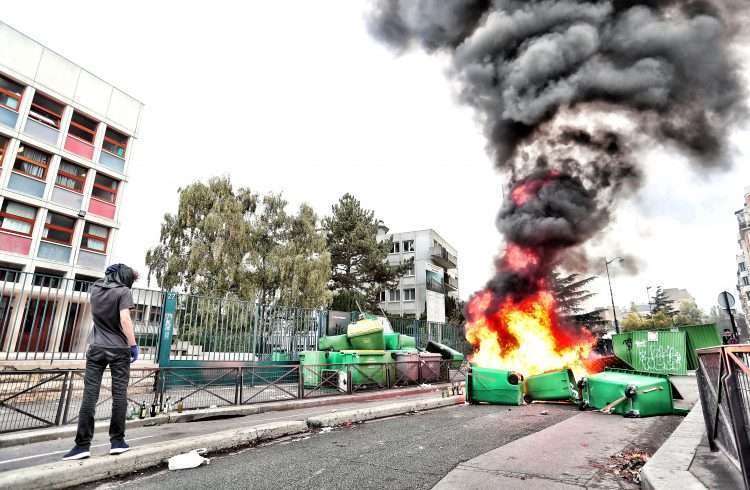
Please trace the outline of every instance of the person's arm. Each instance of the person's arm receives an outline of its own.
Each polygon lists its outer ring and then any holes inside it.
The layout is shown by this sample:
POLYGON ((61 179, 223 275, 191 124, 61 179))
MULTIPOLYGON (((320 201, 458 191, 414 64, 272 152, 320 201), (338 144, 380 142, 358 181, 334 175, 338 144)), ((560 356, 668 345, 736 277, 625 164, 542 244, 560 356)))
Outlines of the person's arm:
POLYGON ((130 313, 130 309, 121 309, 120 312, 120 319, 121 327, 127 339, 129 346, 133 346, 137 344, 136 343, 134 332, 134 327, 130 313))

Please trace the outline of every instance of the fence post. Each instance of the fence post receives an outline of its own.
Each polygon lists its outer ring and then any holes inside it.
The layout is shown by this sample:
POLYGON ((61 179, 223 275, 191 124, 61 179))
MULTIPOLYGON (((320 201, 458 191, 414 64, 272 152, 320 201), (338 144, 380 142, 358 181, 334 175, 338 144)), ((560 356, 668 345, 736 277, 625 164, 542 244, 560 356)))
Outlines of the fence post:
POLYGON ((745 417, 741 399, 740 388, 737 382, 738 370, 739 366, 731 366, 735 362, 726 354, 726 360, 729 371, 729 375, 726 379, 726 394, 725 398, 727 401, 731 419, 731 423, 737 448, 739 460, 746 488, 750 488, 750 440, 745 423, 745 417))
POLYGON ((347 394, 351 395, 353 391, 352 385, 352 381, 351 364, 346 364, 347 370, 346 372, 347 376, 347 394))
POLYGON ((244 391, 244 372, 245 368, 241 367, 239 369, 239 404, 242 405, 244 401, 244 394, 243 389, 244 391))
POLYGON ((238 367, 237 369, 236 367, 235 380, 235 397, 234 402, 235 406, 240 404, 240 400, 241 380, 241 372, 242 368, 238 367))
POLYGON ((55 421, 54 425, 58 426, 61 425, 62 420, 63 410, 65 403, 68 382, 68 378, 71 373, 68 370, 64 375, 59 397, 59 400, 56 415, 55 421))
POLYGON ((62 421, 62 425, 65 425, 67 423, 68 419, 70 404, 72 398, 72 394, 75 376, 73 372, 69 370, 70 378, 68 385, 67 395, 65 398, 65 406, 62 421))
POLYGON ((303 399, 304 397, 304 369, 305 367, 301 364, 299 364, 297 370, 298 368, 298 399, 303 399))
POLYGON ((162 326, 160 332, 158 362, 160 367, 168 367, 170 363, 170 356, 174 323, 177 304, 177 293, 168 291, 165 295, 164 306, 163 304, 162 326))

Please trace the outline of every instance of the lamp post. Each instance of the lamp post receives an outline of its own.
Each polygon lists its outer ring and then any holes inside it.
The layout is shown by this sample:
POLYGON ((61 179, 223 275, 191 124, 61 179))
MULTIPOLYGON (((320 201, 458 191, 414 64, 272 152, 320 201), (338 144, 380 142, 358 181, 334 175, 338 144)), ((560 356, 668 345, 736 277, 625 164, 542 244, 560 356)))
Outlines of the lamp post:
POLYGON ((649 308, 649 314, 651 314, 651 304, 650 289, 652 289, 652 286, 648 286, 646 287, 647 293, 647 304, 649 308))
POLYGON ((620 333, 619 325, 617 317, 614 299, 612 289, 611 281, 608 267, 610 263, 617 261, 622 262, 625 260, 619 256, 609 260, 605 257, 604 259, 607 276, 609 287, 610 292, 613 315, 614 322, 616 334, 620 333))

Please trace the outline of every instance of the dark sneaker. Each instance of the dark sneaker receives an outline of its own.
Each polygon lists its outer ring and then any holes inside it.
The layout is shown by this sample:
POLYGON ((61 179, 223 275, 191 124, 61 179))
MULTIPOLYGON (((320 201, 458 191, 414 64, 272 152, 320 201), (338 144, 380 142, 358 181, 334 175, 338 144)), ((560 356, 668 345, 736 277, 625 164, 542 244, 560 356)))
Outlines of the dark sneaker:
POLYGON ((74 448, 64 455, 62 459, 65 460, 76 460, 85 459, 90 457, 90 452, 89 448, 80 447, 75 445, 74 448))
POLYGON ((111 443, 110 455, 115 455, 123 453, 129 451, 130 447, 128 445, 125 441, 115 441, 111 443))

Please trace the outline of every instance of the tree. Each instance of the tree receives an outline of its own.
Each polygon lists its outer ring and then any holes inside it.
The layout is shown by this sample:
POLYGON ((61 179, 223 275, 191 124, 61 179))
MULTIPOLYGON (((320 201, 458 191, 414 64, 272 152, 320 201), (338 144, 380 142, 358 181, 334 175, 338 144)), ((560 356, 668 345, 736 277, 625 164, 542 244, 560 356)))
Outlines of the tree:
POLYGON ((653 316, 659 313, 663 313, 665 315, 669 318, 672 318, 677 313, 674 307, 674 301, 667 296, 664 292, 661 286, 659 286, 654 297, 654 305, 651 311, 652 315, 653 316))
POLYGON ((455 324, 463 324, 465 321, 464 311, 466 304, 465 302, 451 296, 445 296, 445 313, 446 323, 455 324))
POLYGON ((181 288, 186 292, 194 294, 212 294, 220 296, 231 294, 247 298, 253 295, 255 288, 247 281, 243 261, 249 247, 250 227, 245 217, 255 212, 258 196, 245 187, 235 191, 227 177, 209 179, 207 184, 198 182, 178 190, 180 196, 177 214, 165 214, 161 228, 160 243, 147 251, 145 262, 148 268, 148 277, 154 276, 159 286, 165 289, 181 288))
POLYGON ((643 320, 639 314, 635 305, 632 302, 630 310, 621 323, 622 329, 624 331, 630 331, 641 330, 643 327, 643 320))
POLYGON ((703 313, 694 301, 686 300, 680 303, 678 312, 674 318, 675 325, 693 325, 702 324, 705 320, 705 316, 703 313))
POLYGON ((379 292, 395 287, 400 277, 409 267, 405 264, 391 265, 386 261, 392 245, 391 239, 377 241, 378 222, 373 211, 364 209, 356 198, 347 193, 332 207, 332 214, 323 220, 323 226, 326 232, 326 243, 331 255, 331 274, 329 288, 334 294, 333 309, 348 310, 356 309, 356 302, 372 310, 377 309, 379 292))
POLYGON ((561 316, 569 322, 580 327, 586 327, 593 331, 603 327, 607 322, 603 319, 602 314, 605 310, 601 309, 586 311, 583 306, 586 301, 595 296, 595 293, 592 293, 585 287, 597 277, 594 276, 580 279, 579 274, 573 273, 564 276, 555 271, 551 276, 551 283, 557 303, 558 310, 561 316))

